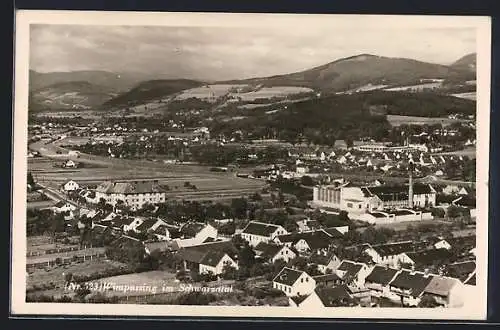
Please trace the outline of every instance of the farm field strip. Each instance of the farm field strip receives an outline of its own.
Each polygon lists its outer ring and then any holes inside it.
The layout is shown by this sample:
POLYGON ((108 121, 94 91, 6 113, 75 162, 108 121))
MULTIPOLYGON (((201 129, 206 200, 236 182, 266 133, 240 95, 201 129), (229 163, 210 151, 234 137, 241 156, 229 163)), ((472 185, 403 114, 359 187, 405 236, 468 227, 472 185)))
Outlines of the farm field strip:
POLYGON ((405 116, 399 115, 387 115, 387 119, 389 123, 393 126, 399 126, 405 124, 423 125, 426 124, 430 125, 435 124, 442 124, 443 126, 447 126, 457 122, 465 122, 468 120, 460 119, 452 119, 445 117, 440 117, 436 118, 430 117, 405 116))

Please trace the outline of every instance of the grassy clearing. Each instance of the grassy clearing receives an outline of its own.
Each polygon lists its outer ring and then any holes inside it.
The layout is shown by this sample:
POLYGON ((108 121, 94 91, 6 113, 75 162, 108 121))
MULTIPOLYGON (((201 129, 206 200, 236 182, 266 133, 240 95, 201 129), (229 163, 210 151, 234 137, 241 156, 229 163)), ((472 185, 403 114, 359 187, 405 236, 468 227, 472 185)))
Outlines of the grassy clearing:
POLYGON ((387 119, 389 123, 393 126, 400 126, 404 124, 422 125, 427 124, 427 125, 438 124, 445 126, 451 125, 452 123, 459 122, 463 122, 464 120, 457 119, 443 118, 418 117, 414 116, 389 115, 388 115, 387 114, 387 119))
POLYGON ((31 272, 27 276, 27 289, 31 288, 35 285, 39 285, 49 283, 51 282, 59 284, 60 286, 64 284, 65 280, 63 274, 71 273, 77 276, 85 275, 96 272, 106 271, 123 267, 125 267, 125 264, 113 261, 103 260, 97 260, 95 261, 88 261, 80 263, 74 263, 70 265, 60 266, 55 266, 50 269, 51 270, 37 269, 31 272))

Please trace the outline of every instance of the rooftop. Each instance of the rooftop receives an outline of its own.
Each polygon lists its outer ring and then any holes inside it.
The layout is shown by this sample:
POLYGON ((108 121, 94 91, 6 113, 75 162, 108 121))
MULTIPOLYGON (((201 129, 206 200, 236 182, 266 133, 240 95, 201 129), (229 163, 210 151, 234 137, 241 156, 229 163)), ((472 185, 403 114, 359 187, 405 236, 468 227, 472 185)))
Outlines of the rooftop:
POLYGON ((411 295, 414 297, 418 297, 425 289, 430 282, 434 276, 424 276, 424 273, 420 272, 414 272, 407 270, 403 270, 398 273, 394 279, 390 282, 390 286, 405 290, 409 290, 411 295))
POLYGON ((373 283, 380 284, 384 286, 390 283, 390 282, 394 277, 397 274, 398 270, 396 269, 386 267, 377 265, 372 270, 370 274, 366 277, 365 281, 368 282, 373 283))
POLYGON ((108 194, 133 194, 156 193, 160 193, 164 191, 158 183, 157 181, 148 181, 145 180, 141 181, 107 181, 100 184, 96 189, 96 191, 101 193, 108 194))
POLYGON ((275 282, 283 284, 288 286, 292 286, 298 279, 302 274, 303 273, 302 271, 298 271, 287 267, 284 267, 281 271, 273 280, 275 282))
POLYGON ((251 221, 245 228, 242 233, 261 236, 266 236, 266 237, 271 235, 277 230, 280 228, 279 226, 272 224, 263 223, 259 222, 251 221))

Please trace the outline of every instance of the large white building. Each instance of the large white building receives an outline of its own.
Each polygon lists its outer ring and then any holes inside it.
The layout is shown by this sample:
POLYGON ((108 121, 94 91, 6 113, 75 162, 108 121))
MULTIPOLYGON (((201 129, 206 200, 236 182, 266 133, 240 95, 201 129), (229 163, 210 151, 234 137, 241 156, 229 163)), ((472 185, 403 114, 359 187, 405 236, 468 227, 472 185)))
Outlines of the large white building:
POLYGON ((388 209, 394 209, 410 207, 430 207, 435 205, 436 201, 436 192, 432 186, 425 184, 412 184, 413 196, 412 202, 409 197, 410 188, 408 185, 390 186, 358 187, 347 185, 338 186, 332 185, 314 187, 313 192, 313 204, 320 207, 333 208, 346 211, 351 214, 360 214, 388 209))
POLYGON ((120 200, 126 205, 132 208, 138 209, 147 203, 152 204, 156 204, 165 202, 165 192, 161 187, 156 180, 152 181, 127 181, 117 182, 107 181, 100 184, 95 190, 96 196, 95 200, 98 202, 103 199, 109 204, 116 206, 120 200))

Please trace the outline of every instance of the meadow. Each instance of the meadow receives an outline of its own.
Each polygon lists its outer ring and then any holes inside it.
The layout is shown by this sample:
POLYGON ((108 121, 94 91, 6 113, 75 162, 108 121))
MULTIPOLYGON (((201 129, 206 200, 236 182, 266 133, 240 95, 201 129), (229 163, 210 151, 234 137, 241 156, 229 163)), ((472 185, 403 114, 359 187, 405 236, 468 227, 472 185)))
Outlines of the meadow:
POLYGON ((389 123, 393 126, 399 126, 404 124, 423 125, 442 124, 440 125, 446 126, 450 125, 456 122, 462 122, 465 120, 456 119, 452 119, 444 117, 435 118, 427 117, 408 116, 396 115, 387 115, 387 119, 389 123))

